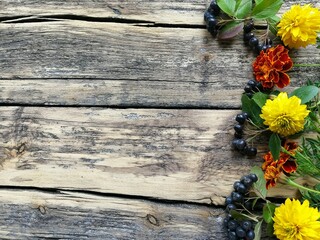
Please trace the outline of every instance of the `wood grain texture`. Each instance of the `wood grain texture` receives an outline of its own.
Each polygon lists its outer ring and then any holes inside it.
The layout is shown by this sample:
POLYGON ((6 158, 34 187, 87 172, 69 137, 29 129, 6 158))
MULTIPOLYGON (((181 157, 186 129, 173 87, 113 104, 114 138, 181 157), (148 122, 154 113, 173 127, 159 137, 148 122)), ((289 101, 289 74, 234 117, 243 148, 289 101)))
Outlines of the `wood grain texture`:
POLYGON ((230 143, 233 136, 232 126, 234 122, 234 117, 237 111, 227 110, 176 110, 136 109, 73 108, 1 107, 1 121, 0 129, 1 135, 1 156, 0 186, 28 186, 50 188, 84 190, 98 192, 122 194, 174 200, 179 200, 220 205, 224 204, 224 197, 230 193, 233 182, 249 171, 254 164, 261 164, 261 160, 246 159, 239 153, 232 150, 230 143))
MULTIPOLYGON (((19 1, 3 0, 0 4, 0 17, 6 17, 29 16, 47 17, 50 16, 69 15, 86 16, 100 18, 123 19, 129 20, 142 21, 151 24, 156 23, 198 25, 203 25, 203 13, 210 2, 209 0, 195 0, 163 1, 138 0, 126 1, 120 0, 116 1, 92 0, 70 1, 56 0, 49 0, 45 1, 37 0, 23 0, 19 1)), ((280 13, 281 14, 290 6, 297 3, 297 0, 290 0, 285 2, 280 13)), ((303 0, 298 2, 303 4, 312 3, 319 7, 320 5, 317 0, 303 0)))
POLYGON ((101 197, 87 194, 64 192, 54 194, 35 191, 0 190, 0 233, 1 239, 97 239, 119 240, 178 239, 184 240, 187 239, 202 240, 217 239, 226 239, 225 232, 221 225, 224 217, 224 213, 222 209, 216 209, 209 207, 184 204, 163 204, 140 200, 134 200, 109 197, 101 197))
MULTIPOLYGON (((255 56, 243 44, 241 37, 232 42, 221 43, 212 38, 205 29, 157 28, 152 28, 115 23, 96 23, 80 21, 63 21, 59 22, 39 23, 0 24, 0 29, 3 35, 0 40, 1 51, 0 57, 6 61, 0 61, 1 77, 0 82, 1 90, 0 101, 4 103, 17 104, 92 105, 124 106, 179 107, 194 107, 237 108, 240 104, 240 95, 245 84, 252 76, 251 64, 255 56)), ((310 79, 319 79, 319 72, 312 68, 301 68, 295 68, 289 73, 292 79, 292 86, 298 86, 310 79)), ((292 57, 300 63, 320 63, 320 55, 314 55, 315 46, 292 51, 292 57)))

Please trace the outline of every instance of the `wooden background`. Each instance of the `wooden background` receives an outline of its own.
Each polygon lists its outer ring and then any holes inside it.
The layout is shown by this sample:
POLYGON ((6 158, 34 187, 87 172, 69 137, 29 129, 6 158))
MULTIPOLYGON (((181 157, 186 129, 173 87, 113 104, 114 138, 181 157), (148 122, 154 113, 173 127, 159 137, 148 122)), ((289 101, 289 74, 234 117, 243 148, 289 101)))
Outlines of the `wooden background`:
MULTIPOLYGON (((45 1, 33 0, 0 0, 0 149, 0 239, 196 239, 226 239, 222 223, 224 215, 224 199, 231 191, 233 182, 249 172, 251 167, 262 162, 260 158, 249 159, 232 150, 230 143, 233 137, 234 116, 239 113, 241 92, 245 84, 252 76, 251 64, 255 56, 243 43, 241 35, 232 42, 219 42, 206 31, 202 15, 210 1, 197 0, 155 1, 49 0, 45 1)), ((310 79, 319 79, 319 69, 310 67, 294 67, 290 74, 293 88, 310 79)), ((295 63, 320 63, 319 53, 312 47, 291 51, 291 55, 295 63)), ((296 1, 286 1, 281 10, 283 12, 296 1)), ((264 152, 261 144, 259 156, 264 152)), ((282 196, 292 194, 281 191, 282 196)), ((312 0, 315 5, 319 7, 318 1, 312 0)), ((279 196, 275 190, 271 195, 279 196)))

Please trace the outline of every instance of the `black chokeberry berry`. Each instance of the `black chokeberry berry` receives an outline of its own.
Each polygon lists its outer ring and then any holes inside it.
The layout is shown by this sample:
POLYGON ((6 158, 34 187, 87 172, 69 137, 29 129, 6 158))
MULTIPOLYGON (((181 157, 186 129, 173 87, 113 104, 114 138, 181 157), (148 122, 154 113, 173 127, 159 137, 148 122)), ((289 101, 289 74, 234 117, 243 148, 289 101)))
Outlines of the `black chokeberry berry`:
POLYGON ((238 123, 243 124, 244 124, 247 118, 245 117, 243 113, 238 114, 236 115, 236 119, 235 119, 238 123))
POLYGON ((252 227, 252 222, 248 220, 244 220, 246 221, 241 222, 241 224, 240 224, 242 228, 246 231, 250 230, 252 227))
POLYGON ((239 150, 243 150, 246 146, 247 145, 245 140, 243 139, 236 139, 235 148, 239 150))
POLYGON ((265 42, 267 46, 268 45, 272 45, 272 40, 269 38, 267 38, 265 42))
POLYGON ((204 21, 207 22, 208 20, 209 19, 214 18, 213 14, 211 12, 207 11, 205 11, 204 16, 204 21))
MULTIPOLYGON (((242 133, 238 133, 236 132, 235 131, 234 136, 236 139, 241 139, 243 137, 242 133)), ((235 147, 235 146, 234 145, 234 147, 235 147)))
POLYGON ((215 16, 218 16, 220 13, 220 8, 217 4, 215 0, 211 1, 209 8, 210 12, 211 10, 212 12, 215 16))
POLYGON ((247 43, 248 43, 250 39, 254 37, 254 34, 250 32, 251 33, 245 33, 244 36, 244 42, 247 43))
POLYGON ((242 183, 240 183, 237 187, 237 189, 235 189, 236 191, 242 194, 245 194, 248 190, 246 186, 242 183))
POLYGON ((230 220, 228 223, 228 229, 232 230, 230 231, 235 231, 238 226, 239 226, 237 221, 235 220, 230 220))
POLYGON ((242 230, 242 227, 238 226, 236 229, 236 235, 241 238, 245 237, 246 236, 246 232, 243 228, 242 230))
POLYGON ((251 178, 247 176, 245 176, 241 178, 240 182, 244 184, 242 185, 244 185, 248 188, 250 188, 252 186, 253 182, 251 178))
POLYGON ((230 205, 229 203, 226 207, 226 211, 230 212, 228 211, 232 210, 236 210, 236 206, 235 205, 231 203, 230 205))
POLYGON ((246 234, 246 239, 249 240, 253 240, 255 238, 255 234, 253 230, 249 230, 246 234))
POLYGON ((236 132, 240 134, 244 133, 243 132, 243 125, 237 124, 234 126, 235 133, 236 132))
POLYGON ((231 197, 229 196, 230 197, 226 197, 225 202, 226 205, 234 203, 233 202, 233 201, 231 197))
POLYGON ((238 203, 242 203, 243 201, 243 195, 237 192, 233 192, 231 193, 231 197, 233 201, 233 202, 238 203))
POLYGON ((238 240, 238 238, 235 231, 229 231, 228 234, 228 239, 231 240, 238 240))
POLYGON ((252 91, 252 87, 248 85, 247 84, 244 88, 244 91, 247 93, 251 93, 252 91))
POLYGON ((253 38, 250 38, 249 43, 249 47, 250 45, 253 49, 254 48, 259 44, 259 40, 255 37, 251 37, 253 38))
POLYGON ((215 33, 216 31, 216 27, 218 23, 217 19, 213 18, 209 18, 208 20, 207 18, 207 23, 206 27, 207 25, 207 30, 211 33, 215 33))
POLYGON ((253 21, 248 22, 250 23, 245 24, 244 28, 243 29, 244 33, 248 33, 252 31, 254 27, 254 25, 253 21))
POLYGON ((242 115, 246 118, 244 119, 248 119, 249 118, 249 114, 247 112, 243 112, 242 115))
POLYGON ((248 85, 253 88, 254 87, 256 87, 257 83, 255 80, 250 80, 247 82, 247 86, 248 85))
POLYGON ((247 147, 245 151, 245 153, 246 155, 251 157, 256 156, 257 152, 257 148, 253 147, 247 147))
POLYGON ((257 182, 258 180, 258 178, 256 174, 252 173, 251 173, 248 175, 249 179, 250 177, 253 182, 257 182))
POLYGON ((237 190, 237 189, 241 183, 240 181, 235 181, 233 185, 234 190, 238 191, 237 190))

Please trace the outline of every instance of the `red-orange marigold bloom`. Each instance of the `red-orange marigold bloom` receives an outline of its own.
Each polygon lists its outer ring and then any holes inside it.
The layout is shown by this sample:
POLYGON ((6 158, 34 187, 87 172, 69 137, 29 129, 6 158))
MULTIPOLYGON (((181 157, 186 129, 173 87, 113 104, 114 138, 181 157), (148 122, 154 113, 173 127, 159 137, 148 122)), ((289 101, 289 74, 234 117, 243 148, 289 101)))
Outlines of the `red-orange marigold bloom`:
POLYGON ((266 52, 262 51, 260 53, 253 64, 253 72, 257 81, 261 83, 264 88, 270 89, 275 85, 280 88, 287 86, 290 82, 290 77, 285 73, 292 68, 293 64, 291 59, 288 54, 288 50, 282 45, 278 45, 275 47, 270 47, 266 52))
POLYGON ((278 179, 279 178, 282 171, 276 166, 276 162, 274 162, 266 168, 265 172, 264 177, 266 181, 266 188, 268 189, 275 186, 278 179))
MULTIPOLYGON (((292 173, 296 171, 297 167, 296 161, 292 159, 290 155, 285 153, 281 152, 278 160, 274 160, 270 151, 268 153, 263 156, 264 162, 262 166, 262 170, 266 172, 264 176, 267 182, 266 186, 268 190, 271 187, 275 186, 277 179, 278 179, 281 172, 292 173)), ((296 151, 298 146, 297 143, 293 142, 286 142, 283 147, 289 152, 293 155, 294 155, 296 151)))

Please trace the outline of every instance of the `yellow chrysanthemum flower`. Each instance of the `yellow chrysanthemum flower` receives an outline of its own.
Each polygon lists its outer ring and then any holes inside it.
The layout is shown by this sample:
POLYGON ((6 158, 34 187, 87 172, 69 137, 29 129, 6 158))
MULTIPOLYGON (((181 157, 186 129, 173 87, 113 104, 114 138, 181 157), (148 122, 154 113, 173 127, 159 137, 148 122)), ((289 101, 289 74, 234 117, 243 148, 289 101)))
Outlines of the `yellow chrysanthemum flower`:
POLYGON ((294 48, 305 47, 310 44, 316 44, 317 33, 320 29, 320 13, 319 9, 313 7, 309 4, 303 6, 297 5, 292 5, 291 9, 284 13, 278 25, 278 31, 277 35, 280 36, 284 44, 290 48, 294 48))
POLYGON ((320 240, 320 212, 315 208, 309 207, 309 201, 305 200, 302 205, 299 200, 294 200, 286 199, 285 203, 276 208, 273 220, 274 220, 274 233, 278 239, 283 240, 320 240))
POLYGON ((262 108, 262 114, 260 114, 260 117, 265 120, 264 124, 268 126, 271 131, 277 133, 282 136, 286 137, 287 136, 292 135, 303 130, 304 126, 304 120, 308 115, 310 111, 308 110, 306 105, 301 105, 301 99, 295 96, 288 98, 287 93, 282 91, 274 100, 268 99, 265 104, 262 108))

